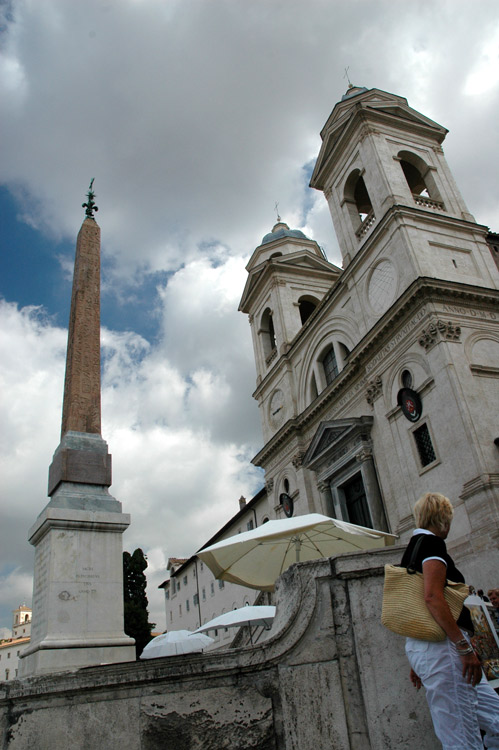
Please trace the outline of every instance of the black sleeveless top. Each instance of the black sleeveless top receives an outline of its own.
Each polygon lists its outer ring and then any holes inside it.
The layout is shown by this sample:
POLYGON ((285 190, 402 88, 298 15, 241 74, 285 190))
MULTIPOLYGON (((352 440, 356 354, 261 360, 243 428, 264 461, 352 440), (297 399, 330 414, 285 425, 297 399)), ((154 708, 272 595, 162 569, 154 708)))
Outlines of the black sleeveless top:
MULTIPOLYGON (((425 536, 419 548, 414 565, 416 571, 422 573, 422 567, 423 561, 429 558, 440 558, 445 561, 447 567, 446 578, 451 581, 461 583, 465 582, 464 576, 456 567, 446 548, 445 541, 441 538, 433 534, 426 534, 416 533, 411 539, 404 553, 401 563, 401 567, 407 567, 410 561, 413 549, 418 539, 422 536, 425 536)), ((473 634, 474 630, 469 610, 464 605, 457 621, 458 626, 473 634)))

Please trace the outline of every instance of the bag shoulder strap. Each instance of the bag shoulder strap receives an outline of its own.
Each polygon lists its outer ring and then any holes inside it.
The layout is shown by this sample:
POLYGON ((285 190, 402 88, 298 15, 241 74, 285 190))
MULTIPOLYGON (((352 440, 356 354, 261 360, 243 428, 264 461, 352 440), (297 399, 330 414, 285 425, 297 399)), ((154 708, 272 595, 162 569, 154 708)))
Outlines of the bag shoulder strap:
POLYGON ((417 556, 425 535, 421 534, 419 539, 417 540, 413 550, 408 564, 406 569, 409 574, 414 574, 417 572, 415 566, 417 556))

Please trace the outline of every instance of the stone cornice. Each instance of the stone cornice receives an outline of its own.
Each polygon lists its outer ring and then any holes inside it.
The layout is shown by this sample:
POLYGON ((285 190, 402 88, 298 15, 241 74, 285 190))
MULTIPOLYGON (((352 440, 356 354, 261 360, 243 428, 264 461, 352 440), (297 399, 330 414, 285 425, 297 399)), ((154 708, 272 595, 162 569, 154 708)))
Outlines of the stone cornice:
POLYGON ((346 152, 348 145, 359 143, 360 131, 370 128, 372 124, 380 125, 386 130, 396 125, 397 131, 417 132, 440 145, 444 140, 448 130, 427 118, 400 100, 390 100, 386 99, 382 106, 372 107, 373 102, 368 99, 364 99, 350 104, 351 112, 349 117, 347 111, 336 120, 331 116, 321 132, 323 143, 310 183, 310 187, 321 190, 325 188, 324 174, 333 160, 337 164, 340 158, 339 153, 346 152), (401 117, 393 112, 397 109, 411 114, 411 118, 401 117))
POLYGON ((365 261, 365 257, 373 246, 378 246, 380 236, 391 227, 398 230, 399 226, 395 220, 397 218, 414 219, 418 221, 424 220, 428 223, 451 226, 467 230, 471 229, 481 235, 485 241, 488 232, 488 228, 473 221, 459 218, 449 214, 426 209, 421 207, 402 204, 393 204, 384 214, 360 243, 354 256, 344 270, 343 274, 351 273, 359 263, 365 261))
MULTIPOLYGON (((411 311, 415 311, 426 302, 446 302, 450 300, 484 305, 493 303, 497 304, 499 292, 493 289, 426 277, 421 277, 413 282, 351 352, 348 364, 341 372, 301 414, 285 423, 281 428, 266 444, 251 461, 256 465, 260 465, 274 455, 278 448, 293 435, 301 436, 302 430, 323 411, 326 406, 348 391, 364 374, 364 370, 375 347, 379 346, 381 340, 389 334, 393 336, 394 330, 411 311)), ((328 303, 334 304, 333 295, 328 293, 321 310, 325 311, 328 303)), ((273 369, 284 359, 289 363, 291 359, 291 349, 280 359, 273 369)), ((254 392, 259 394, 270 373, 254 392)), ((374 371, 373 367, 368 373, 371 378, 374 371)), ((295 346, 297 338, 291 346, 295 346)))

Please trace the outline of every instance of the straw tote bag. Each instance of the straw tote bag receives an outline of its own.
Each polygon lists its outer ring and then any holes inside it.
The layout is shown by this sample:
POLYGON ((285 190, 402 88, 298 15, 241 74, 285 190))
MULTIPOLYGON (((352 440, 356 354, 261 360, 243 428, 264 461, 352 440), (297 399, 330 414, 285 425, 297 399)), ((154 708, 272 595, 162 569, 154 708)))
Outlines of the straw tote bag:
MULTIPOLYGON (((407 568, 393 565, 385 565, 385 574, 381 620, 382 624, 395 633, 421 640, 436 642, 445 640, 446 634, 430 613, 424 601, 424 592, 423 575, 415 571, 414 566, 419 547, 423 540, 422 536, 416 544, 407 568)), ((470 593, 467 584, 447 581, 444 591, 444 596, 455 620, 459 617, 464 601, 470 593)))

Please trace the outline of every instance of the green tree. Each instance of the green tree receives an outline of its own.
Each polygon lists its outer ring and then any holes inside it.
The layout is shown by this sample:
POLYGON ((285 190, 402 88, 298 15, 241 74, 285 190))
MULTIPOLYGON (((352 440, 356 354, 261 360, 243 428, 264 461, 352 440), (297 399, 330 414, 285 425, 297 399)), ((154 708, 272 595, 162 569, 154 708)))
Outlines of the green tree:
POLYGON ((140 656, 144 647, 152 638, 151 632, 155 625, 149 622, 148 603, 146 592, 147 581, 144 572, 148 566, 147 559, 142 550, 138 547, 131 556, 126 550, 123 554, 124 611, 124 625, 125 633, 136 640, 136 658, 140 656))

